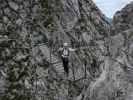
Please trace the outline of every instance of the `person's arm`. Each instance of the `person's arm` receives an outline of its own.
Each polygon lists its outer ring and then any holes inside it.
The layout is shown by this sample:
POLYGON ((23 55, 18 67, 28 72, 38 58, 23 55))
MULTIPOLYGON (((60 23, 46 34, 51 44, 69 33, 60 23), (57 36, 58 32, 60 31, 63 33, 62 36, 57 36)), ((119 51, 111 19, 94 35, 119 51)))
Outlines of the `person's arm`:
POLYGON ((70 48, 69 47, 69 51, 73 52, 77 50, 76 49, 70 48))

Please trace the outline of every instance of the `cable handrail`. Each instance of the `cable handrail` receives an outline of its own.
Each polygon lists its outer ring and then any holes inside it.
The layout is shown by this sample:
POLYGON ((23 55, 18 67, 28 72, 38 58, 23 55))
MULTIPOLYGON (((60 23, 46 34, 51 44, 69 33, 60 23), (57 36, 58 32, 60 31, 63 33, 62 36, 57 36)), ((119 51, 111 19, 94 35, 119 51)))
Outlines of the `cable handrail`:
MULTIPOLYGON (((73 49, 88 49, 96 46, 92 46, 89 44, 86 45, 80 45, 80 47, 76 47, 73 49)), ((49 44, 47 41, 46 43, 42 43, 34 45, 35 47, 40 46, 44 46, 45 44, 45 46, 49 44)), ((100 48, 99 50, 101 50, 100 48)), ((97 48, 97 50, 98 50, 98 49, 97 48)))

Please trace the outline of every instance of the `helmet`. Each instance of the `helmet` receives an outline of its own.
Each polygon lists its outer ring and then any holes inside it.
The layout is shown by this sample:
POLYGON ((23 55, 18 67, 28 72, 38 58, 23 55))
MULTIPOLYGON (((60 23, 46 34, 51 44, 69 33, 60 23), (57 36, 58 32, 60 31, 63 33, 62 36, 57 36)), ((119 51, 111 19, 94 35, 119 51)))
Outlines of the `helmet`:
POLYGON ((68 43, 64 43, 63 46, 66 47, 68 46, 68 43))

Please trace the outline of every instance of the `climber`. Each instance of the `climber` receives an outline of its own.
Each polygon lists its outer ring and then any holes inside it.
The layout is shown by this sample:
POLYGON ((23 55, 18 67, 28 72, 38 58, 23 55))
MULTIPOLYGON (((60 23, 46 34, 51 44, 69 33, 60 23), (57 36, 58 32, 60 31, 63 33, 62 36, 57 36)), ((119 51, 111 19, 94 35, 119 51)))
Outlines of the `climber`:
POLYGON ((62 61, 63 63, 64 70, 66 73, 68 77, 69 71, 69 66, 68 68, 69 60, 70 52, 72 52, 76 50, 71 48, 68 46, 68 43, 64 43, 63 46, 64 47, 59 48, 59 51, 61 54, 62 61))

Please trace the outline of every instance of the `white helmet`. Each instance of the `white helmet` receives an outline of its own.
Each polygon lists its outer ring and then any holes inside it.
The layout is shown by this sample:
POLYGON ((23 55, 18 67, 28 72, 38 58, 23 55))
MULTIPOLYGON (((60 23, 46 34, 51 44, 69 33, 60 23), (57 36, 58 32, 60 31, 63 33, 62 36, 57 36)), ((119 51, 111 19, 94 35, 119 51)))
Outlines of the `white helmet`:
POLYGON ((68 46, 68 43, 64 43, 63 46, 66 47, 68 46))

